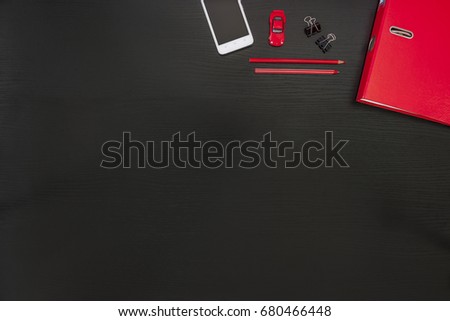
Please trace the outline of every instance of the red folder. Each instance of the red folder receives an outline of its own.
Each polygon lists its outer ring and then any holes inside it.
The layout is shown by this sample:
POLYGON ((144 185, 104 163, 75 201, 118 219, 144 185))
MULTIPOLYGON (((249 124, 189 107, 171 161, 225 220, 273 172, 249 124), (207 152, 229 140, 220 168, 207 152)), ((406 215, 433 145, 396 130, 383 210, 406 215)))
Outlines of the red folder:
POLYGON ((450 0, 429 0, 425 1, 409 0, 381 0, 377 13, 357 99, 359 102, 445 124, 450 126, 450 40, 449 36, 450 26, 450 0))

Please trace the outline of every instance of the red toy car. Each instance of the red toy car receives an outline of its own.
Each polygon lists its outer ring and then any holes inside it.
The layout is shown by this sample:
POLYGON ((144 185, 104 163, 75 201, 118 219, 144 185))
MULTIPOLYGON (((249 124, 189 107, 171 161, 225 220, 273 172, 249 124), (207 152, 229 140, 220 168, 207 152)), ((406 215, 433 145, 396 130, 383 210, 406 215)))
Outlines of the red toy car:
POLYGON ((270 28, 269 43, 270 45, 275 47, 279 47, 283 45, 285 40, 285 30, 286 18, 285 14, 283 10, 274 10, 270 15, 270 28))

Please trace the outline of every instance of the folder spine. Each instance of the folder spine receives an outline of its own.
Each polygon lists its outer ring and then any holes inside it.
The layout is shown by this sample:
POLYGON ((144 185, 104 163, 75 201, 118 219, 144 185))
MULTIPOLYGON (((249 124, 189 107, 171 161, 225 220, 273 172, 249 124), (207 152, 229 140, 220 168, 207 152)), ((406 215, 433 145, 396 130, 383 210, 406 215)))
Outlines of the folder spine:
POLYGON ((376 52, 378 47, 381 42, 382 28, 384 23, 386 7, 388 4, 386 0, 381 0, 378 6, 376 16, 372 30, 371 37, 365 60, 364 68, 357 96, 357 101, 367 103, 365 100, 365 95, 367 87, 368 81, 372 72, 375 56, 376 58, 376 52))

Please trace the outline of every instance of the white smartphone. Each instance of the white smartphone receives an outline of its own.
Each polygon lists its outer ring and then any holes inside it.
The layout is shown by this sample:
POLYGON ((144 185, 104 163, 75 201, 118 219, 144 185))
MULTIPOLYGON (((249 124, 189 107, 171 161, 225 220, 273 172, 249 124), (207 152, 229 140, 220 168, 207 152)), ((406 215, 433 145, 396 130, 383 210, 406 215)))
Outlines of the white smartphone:
POLYGON ((204 11, 214 40, 218 51, 221 56, 232 52, 252 45, 254 40, 240 0, 201 0, 204 11))

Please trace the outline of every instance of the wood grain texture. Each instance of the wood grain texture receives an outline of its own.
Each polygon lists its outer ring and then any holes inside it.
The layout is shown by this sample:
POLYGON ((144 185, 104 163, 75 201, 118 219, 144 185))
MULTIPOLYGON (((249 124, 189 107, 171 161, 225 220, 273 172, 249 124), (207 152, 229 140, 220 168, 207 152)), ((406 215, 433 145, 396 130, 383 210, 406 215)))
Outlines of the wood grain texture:
POLYGON ((369 300, 450 299, 450 133, 447 127, 354 103, 377 0, 242 1, 255 37, 255 46, 221 58, 216 52, 199 0, 177 0, 155 1, 133 0, 38 1, 0 1, 0 299, 69 300, 307 300, 369 300), (351 169, 246 170, 102 170, 99 166, 103 141, 120 138, 123 131, 131 131, 136 140, 167 140, 173 133, 196 131, 198 138, 223 141, 257 139, 270 130, 277 140, 321 139, 327 130, 334 131, 336 138, 351 140, 344 153, 351 169), (259 56, 342 59, 347 62, 335 77, 256 76, 247 58, 259 56), (326 32, 334 32, 338 38, 331 52, 325 55, 303 33, 303 16, 316 16, 326 32), (277 7, 287 11, 287 38, 285 47, 276 49, 267 46, 268 14, 277 7))

